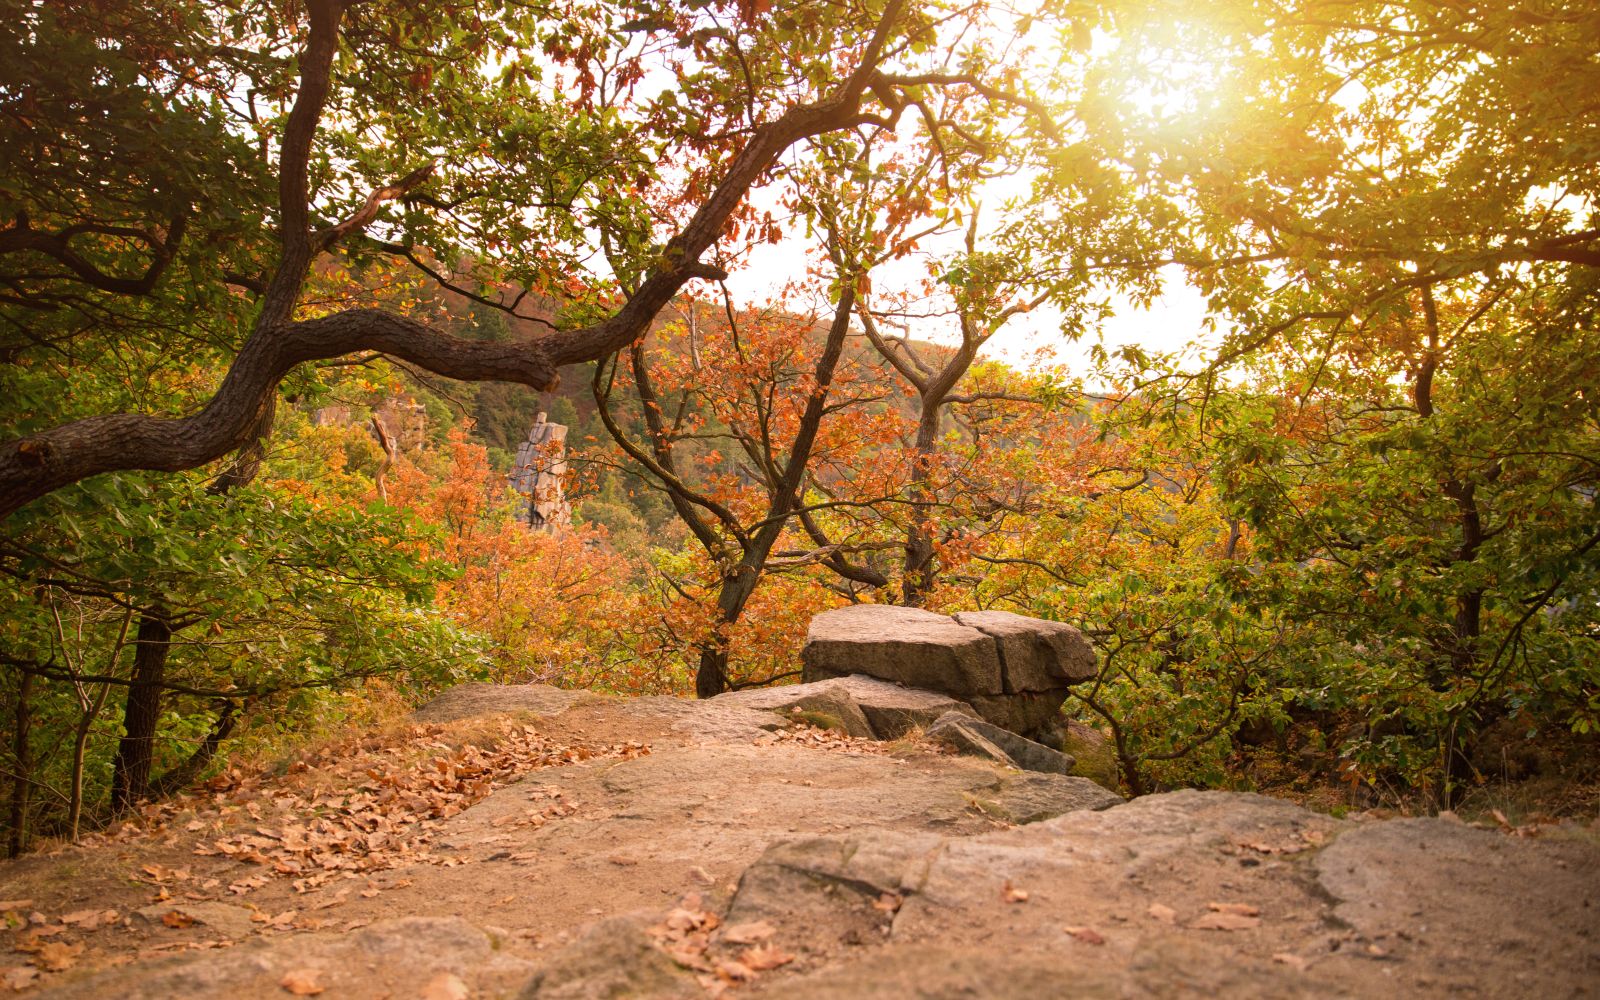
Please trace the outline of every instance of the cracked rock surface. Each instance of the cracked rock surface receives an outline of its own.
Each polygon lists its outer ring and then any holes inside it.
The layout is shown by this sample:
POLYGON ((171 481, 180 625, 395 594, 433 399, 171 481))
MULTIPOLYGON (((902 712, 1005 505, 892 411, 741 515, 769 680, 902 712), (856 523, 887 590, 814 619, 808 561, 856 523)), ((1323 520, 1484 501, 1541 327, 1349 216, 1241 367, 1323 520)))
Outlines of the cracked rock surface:
MULTIPOLYGON (((156 838, 30 858, 5 868, 7 898, 24 898, 49 885, 72 887, 60 908, 115 907, 130 918, 95 931, 96 946, 22 995, 59 997, 286 997, 286 975, 310 975, 328 998, 447 996, 548 998, 737 996, 810 998, 1261 997, 1590 997, 1600 979, 1600 839, 1590 827, 1559 828, 1532 840, 1440 820, 1339 820, 1263 796, 1181 791, 1122 802, 1082 778, 1010 770, 922 745, 893 745, 784 726, 779 715, 747 705, 560 695, 523 689, 505 697, 546 711, 514 717, 562 741, 648 742, 646 754, 596 757, 536 770, 435 824, 428 858, 297 893, 285 878, 236 897, 226 885, 261 869, 244 859, 197 857, 181 817, 156 838), (193 869, 184 887, 219 878, 216 902, 249 913, 250 927, 174 926, 130 915, 150 902, 151 886, 129 882, 144 866, 193 869), (321 921, 304 930, 288 911, 321 921)), ((505 704, 500 692, 468 692, 482 706, 505 704)))

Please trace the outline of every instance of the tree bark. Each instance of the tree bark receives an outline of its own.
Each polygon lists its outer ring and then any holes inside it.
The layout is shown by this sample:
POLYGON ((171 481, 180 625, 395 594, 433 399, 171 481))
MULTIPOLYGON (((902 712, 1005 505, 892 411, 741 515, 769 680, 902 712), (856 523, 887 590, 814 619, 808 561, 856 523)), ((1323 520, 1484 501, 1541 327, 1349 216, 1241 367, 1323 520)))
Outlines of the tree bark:
POLYGON ((922 400, 922 407, 913 457, 912 480, 908 492, 912 515, 905 538, 902 580, 902 603, 909 607, 921 607, 936 584, 935 556, 930 509, 934 498, 930 483, 936 459, 936 445, 941 422, 942 399, 934 400, 925 395, 922 400))
POLYGON ((13 751, 16 767, 11 793, 8 856, 12 858, 20 857, 27 845, 28 808, 32 782, 32 764, 29 731, 31 727, 31 697, 34 674, 28 670, 20 675, 17 701, 14 717, 14 738, 13 751))
POLYGON ((223 742, 231 733, 237 720, 237 706, 230 701, 225 702, 210 730, 187 759, 164 774, 149 785, 149 793, 154 797, 163 797, 181 790, 193 782, 215 758, 223 742))
POLYGON ((168 622, 153 612, 147 612, 141 618, 136 632, 133 676, 124 711, 124 732, 114 759, 111 806, 114 813, 122 813, 147 794, 172 631, 168 622))

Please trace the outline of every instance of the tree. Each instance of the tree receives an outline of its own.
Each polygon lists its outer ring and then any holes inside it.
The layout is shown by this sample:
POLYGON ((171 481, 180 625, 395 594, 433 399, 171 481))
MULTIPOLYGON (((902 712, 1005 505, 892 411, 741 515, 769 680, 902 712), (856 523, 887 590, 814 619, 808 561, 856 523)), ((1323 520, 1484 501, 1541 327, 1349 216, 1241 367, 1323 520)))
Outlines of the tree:
POLYGON ((428 606, 433 587, 447 570, 415 551, 425 537, 399 511, 318 504, 275 483, 255 484, 219 497, 203 478, 167 478, 154 487, 113 477, 59 492, 18 517, 14 532, 0 544, 0 611, 5 627, 5 667, 16 715, 38 725, 19 725, 7 769, 18 786, 50 793, 12 816, 12 836, 20 845, 37 816, 59 816, 70 829, 86 805, 118 813, 146 797, 174 792, 202 774, 240 720, 290 716, 309 693, 352 686, 367 678, 387 677, 423 688, 480 672, 479 643, 428 606), (101 725, 107 704, 123 707, 123 723, 113 730, 101 725))
MULTIPOLYGON (((855 378, 840 373, 855 297, 856 276, 846 273, 835 283, 833 315, 820 339, 812 323, 776 308, 742 318, 729 307, 722 323, 707 322, 698 303, 687 303, 685 326, 673 333, 692 342, 650 352, 643 341, 630 347, 626 372, 637 397, 642 433, 635 438, 619 418, 616 384, 620 359, 596 369, 593 394, 607 429, 618 446, 666 496, 711 563, 716 612, 700 646, 695 688, 699 697, 711 697, 728 688, 728 630, 737 623, 763 575, 774 570, 774 550, 795 516, 807 508, 804 485, 814 466, 838 461, 852 435, 832 426, 853 403, 855 378), (704 441, 738 450, 728 463, 717 450, 693 457, 683 445, 704 441)), ((836 545, 813 553, 791 554, 779 561, 794 566, 842 554, 836 545)))
POLYGON ((1285 658, 1283 676, 1304 683, 1307 702, 1359 709, 1371 727, 1346 750, 1351 770, 1370 776, 1389 770, 1453 803, 1471 777, 1474 735, 1509 714, 1539 706, 1590 727, 1586 693, 1595 679, 1577 666, 1590 639, 1593 581, 1586 569, 1597 540, 1592 501, 1597 438, 1589 390, 1600 230, 1593 214, 1600 174, 1582 148, 1600 112, 1592 84, 1600 18, 1589 4, 1509 4, 1494 7, 1423 2, 1210 4, 1185 12, 1181 29, 1130 16, 1116 86, 1150 87, 1161 98, 1142 108, 1105 97, 1097 131, 1151 194, 1193 220, 1163 259, 1183 265, 1228 327, 1211 363, 1201 371, 1161 368, 1142 386, 1203 417, 1225 503, 1254 537, 1261 578, 1248 589, 1318 637, 1285 658), (1299 673, 1287 660, 1330 664, 1326 673, 1299 673))
MULTIPOLYGON (((224 281, 257 293, 249 328, 217 390, 190 416, 111 413, 38 428, 0 446, 0 515, 88 475, 128 469, 177 470, 206 464, 261 439, 270 425, 275 388, 298 364, 357 351, 379 351, 447 377, 552 386, 559 366, 604 357, 636 340, 686 282, 723 273, 701 259, 740 214, 743 198, 788 148, 807 137, 856 126, 892 128, 918 87, 947 82, 892 71, 926 56, 939 18, 968 16, 892 0, 882 9, 806 7, 762 22, 719 4, 679 18, 635 18, 608 6, 558 15, 537 5, 507 4, 491 17, 465 1, 440 9, 313 0, 304 21, 270 7, 245 12, 118 8, 109 20, 27 4, 9 14, 9 46, 30 64, 110 65, 108 73, 55 73, 6 92, 21 122, 43 107, 75 149, 112 151, 133 118, 104 108, 116 100, 143 109, 160 140, 135 144, 131 190, 144 187, 147 172, 198 129, 216 140, 200 144, 202 185, 252 150, 247 177, 276 181, 275 200, 254 186, 155 186, 164 206, 103 195, 86 154, 64 166, 41 156, 9 198, 0 255, 15 260, 13 310, 84 298, 91 313, 106 296, 140 295, 178 283, 170 262, 182 259, 195 200, 225 221, 259 220, 241 244, 259 249, 260 271, 220 269, 200 251, 187 276, 215 296, 224 281), (554 276, 578 259, 586 225, 603 227, 621 294, 593 299, 592 319, 521 344, 459 339, 390 311, 363 308, 299 319, 300 296, 314 259, 342 246, 401 255, 449 280, 430 260, 455 262, 468 252, 531 287, 555 287, 554 276), (680 221, 663 240, 649 214, 650 156, 681 156, 693 201, 663 208, 680 221), (679 70, 690 108, 669 89, 659 100, 620 107, 643 78, 643 51, 679 70), (128 267, 130 257, 150 259, 139 280, 114 279, 105 268, 128 267), (546 97, 570 81, 578 96, 569 105, 546 97), (274 116, 256 101, 290 101, 286 115, 274 116), (542 48, 558 65, 545 70, 533 55, 542 48)), ((17 163, 45 140, 42 127, 11 146, 17 163)))

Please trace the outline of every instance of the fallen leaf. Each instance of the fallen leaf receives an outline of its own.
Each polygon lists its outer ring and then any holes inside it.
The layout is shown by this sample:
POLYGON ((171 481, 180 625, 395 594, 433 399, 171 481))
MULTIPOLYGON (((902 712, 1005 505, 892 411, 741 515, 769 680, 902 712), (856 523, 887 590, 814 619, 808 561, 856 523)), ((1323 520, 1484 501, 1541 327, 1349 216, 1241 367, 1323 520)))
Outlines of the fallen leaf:
POLYGON ((35 952, 35 964, 46 971, 55 972, 64 971, 73 965, 86 946, 81 943, 72 943, 57 941, 51 941, 40 945, 35 952))
POLYGON ((1213 902, 1208 904, 1208 909, 1213 912, 1231 914, 1243 916, 1259 916, 1260 912, 1259 907, 1245 903, 1221 903, 1213 902))
POLYGON ((60 917, 61 922, 68 925, 78 926, 85 930, 92 930, 104 923, 114 922, 118 916, 117 910, 93 909, 70 912, 60 917))
POLYGON ((744 981, 754 978, 755 974, 754 970, 735 960, 723 959, 715 962, 715 971, 718 976, 728 981, 744 981))
POLYGON ((1030 895, 1028 891, 1013 886, 1009 879, 1003 883, 1002 890, 1002 898, 1009 903, 1017 903, 1026 902, 1030 895))
POLYGON ((177 910, 172 910, 163 915, 162 922, 166 927, 177 929, 187 928, 195 924, 195 919, 188 914, 177 910))
POLYGON ((0 986, 18 992, 26 989, 35 984, 39 976, 39 971, 35 968, 24 966, 17 966, 0 969, 0 986))
POLYGON ((1260 926, 1260 918, 1229 912, 1213 912, 1203 915, 1188 926, 1194 929, 1224 930, 1229 931, 1251 929, 1260 926))
POLYGON ((723 930, 722 939, 726 943, 738 945, 749 945, 758 943, 772 937, 776 929, 765 920, 729 925, 723 930))
POLYGON ((325 988, 317 982, 321 974, 320 970, 308 969, 298 969, 286 973, 280 981, 280 986, 289 993, 298 996, 314 996, 323 993, 325 988))
POLYGON ((1176 923, 1177 912, 1172 908, 1158 902, 1151 904, 1147 910, 1147 915, 1160 922, 1171 925, 1176 923))
POLYGON ((418 1000, 468 1000, 470 993, 468 986, 458 977, 448 972, 441 972, 433 976, 423 987, 418 1000))
POLYGON ((1068 926, 1063 928, 1065 932, 1077 940, 1090 945, 1100 946, 1105 944, 1105 938, 1092 928, 1080 926, 1068 926))
POLYGON ((765 971, 777 968, 794 961, 795 956, 774 945, 769 944, 746 949, 740 957, 741 963, 752 970, 765 971))
POLYGON ((1286 965, 1303 972, 1308 966, 1308 959, 1296 954, 1287 952, 1277 952, 1272 955, 1273 962, 1286 965))

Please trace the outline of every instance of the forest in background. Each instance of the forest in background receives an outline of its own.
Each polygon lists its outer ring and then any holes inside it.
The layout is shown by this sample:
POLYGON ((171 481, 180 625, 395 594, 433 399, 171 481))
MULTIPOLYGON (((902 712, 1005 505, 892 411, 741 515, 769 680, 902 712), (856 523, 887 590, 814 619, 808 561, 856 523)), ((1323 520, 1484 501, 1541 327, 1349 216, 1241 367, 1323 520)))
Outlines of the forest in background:
POLYGON ((8 847, 77 834, 208 775, 233 752, 275 747, 467 679, 699 695, 790 678, 810 615, 852 601, 1009 610, 1079 625, 1102 651, 1102 672, 1065 710, 1108 736, 1127 793, 1185 786, 1279 789, 1333 805, 1453 806, 1475 790, 1531 775, 1592 782, 1600 703, 1600 330, 1600 56, 1600 13, 1575 0, 1482 5, 1446 0, 1047 4, 1037 11, 945 2, 444 3, 9 3, 0 23, 0 703, 8 847), (1091 340, 1112 311, 1151 301, 1178 279, 1206 296, 1205 351, 1095 350, 1090 368, 1007 367, 982 353, 1000 332, 1047 317, 1062 338, 1091 340), (530 532, 506 483, 512 454, 539 411, 567 427, 571 530, 530 532), (801 261, 766 303, 735 300, 728 284, 774 243, 801 261))

